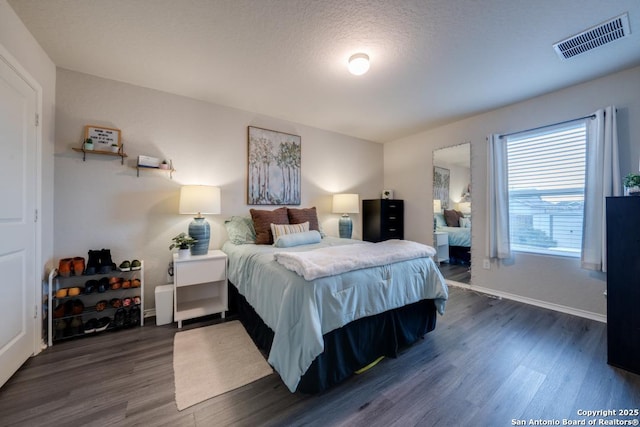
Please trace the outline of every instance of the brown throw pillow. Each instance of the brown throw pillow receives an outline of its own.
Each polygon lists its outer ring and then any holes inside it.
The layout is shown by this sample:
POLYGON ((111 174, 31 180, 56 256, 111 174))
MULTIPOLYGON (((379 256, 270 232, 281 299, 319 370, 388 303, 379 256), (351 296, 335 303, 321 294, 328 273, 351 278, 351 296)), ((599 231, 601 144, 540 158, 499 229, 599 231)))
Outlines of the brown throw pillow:
POLYGON ((282 207, 271 211, 264 210, 250 209, 250 213, 253 221, 256 234, 256 244, 273 244, 273 237, 270 225, 272 224, 289 224, 286 207, 282 207))
POLYGON ((444 212, 444 216, 447 226, 452 227, 459 227, 459 218, 464 217, 462 213, 458 211, 454 210, 446 210, 445 208, 444 212))
POLYGON ((319 224, 317 216, 316 207, 299 209, 293 208, 288 208, 288 214, 289 224, 301 224, 308 221, 309 223, 309 230, 314 230, 319 231, 319 224))

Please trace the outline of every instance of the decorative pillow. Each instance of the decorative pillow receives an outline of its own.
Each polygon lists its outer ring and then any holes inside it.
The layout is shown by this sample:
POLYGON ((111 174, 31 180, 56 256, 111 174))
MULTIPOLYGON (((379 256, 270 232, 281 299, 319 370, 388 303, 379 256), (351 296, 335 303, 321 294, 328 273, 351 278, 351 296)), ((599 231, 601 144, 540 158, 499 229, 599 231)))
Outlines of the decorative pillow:
POLYGON ((452 227, 459 227, 459 219, 464 216, 461 212, 454 210, 446 210, 445 208, 444 212, 444 216, 447 226, 452 227))
POLYGON ((319 232, 315 230, 309 231, 283 235, 277 238, 274 244, 275 247, 283 248, 316 243, 320 242, 322 238, 319 232))
POLYGON ((224 224, 231 242, 238 245, 245 244, 254 244, 256 241, 256 234, 252 220, 250 217, 234 216, 229 219, 225 220, 224 224))
POLYGON ((301 209, 292 208, 288 208, 287 212, 290 225, 291 224, 298 224, 303 223, 309 221, 309 230, 315 230, 319 231, 319 223, 317 218, 317 214, 316 207, 301 209))
POLYGON ((471 220, 468 218, 463 218, 465 217, 459 219, 459 221, 460 227, 465 228, 471 228, 471 220))
POLYGON ((275 242, 279 237, 285 235, 305 232, 309 231, 309 221, 299 224, 270 224, 272 234, 275 242))
POLYGON ((443 227, 447 226, 447 224, 443 213, 434 213, 434 216, 436 227, 443 227))
POLYGON ((256 234, 256 244, 273 244, 273 238, 270 225, 272 224, 288 224, 289 222, 287 214, 287 207, 283 207, 271 211, 265 210, 250 209, 251 216, 256 234))

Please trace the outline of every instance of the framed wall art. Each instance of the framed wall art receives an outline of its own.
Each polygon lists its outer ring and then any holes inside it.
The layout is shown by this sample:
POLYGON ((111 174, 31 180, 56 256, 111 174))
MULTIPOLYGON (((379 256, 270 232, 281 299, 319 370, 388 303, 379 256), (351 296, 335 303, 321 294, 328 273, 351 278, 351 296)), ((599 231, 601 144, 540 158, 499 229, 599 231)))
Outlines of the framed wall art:
POLYGON ((433 200, 441 200, 441 207, 444 209, 449 209, 449 197, 450 175, 450 170, 445 168, 434 166, 433 179, 433 200))
POLYGON ((300 136, 249 126, 248 131, 248 159, 247 204, 252 205, 299 205, 301 201, 301 140, 300 136))

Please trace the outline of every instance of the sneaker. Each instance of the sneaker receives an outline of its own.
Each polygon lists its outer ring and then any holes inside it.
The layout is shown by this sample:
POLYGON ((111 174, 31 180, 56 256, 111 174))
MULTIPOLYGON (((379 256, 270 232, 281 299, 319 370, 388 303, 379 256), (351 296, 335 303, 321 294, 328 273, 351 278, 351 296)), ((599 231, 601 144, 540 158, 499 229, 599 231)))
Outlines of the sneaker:
POLYGON ((123 308, 119 308, 116 312, 114 316, 114 327, 117 328, 122 328, 125 324, 126 317, 126 313, 124 309, 123 308))
POLYGON ((95 332, 101 332, 107 329, 111 323, 111 319, 108 317, 103 317, 99 319, 96 327, 95 332))
POLYGON ((131 264, 127 259, 120 264, 118 268, 119 270, 124 272, 132 270, 131 269, 131 264))
POLYGON ((91 318, 85 323, 84 328, 84 333, 86 334, 95 333, 98 325, 98 320, 95 318, 91 318))
POLYGON ((135 305, 129 310, 129 317, 128 326, 131 327, 135 327, 139 325, 140 321, 140 310, 139 306, 135 305))
POLYGON ((135 260, 135 258, 131 263, 131 270, 140 270, 141 268, 141 263, 139 260, 135 260))

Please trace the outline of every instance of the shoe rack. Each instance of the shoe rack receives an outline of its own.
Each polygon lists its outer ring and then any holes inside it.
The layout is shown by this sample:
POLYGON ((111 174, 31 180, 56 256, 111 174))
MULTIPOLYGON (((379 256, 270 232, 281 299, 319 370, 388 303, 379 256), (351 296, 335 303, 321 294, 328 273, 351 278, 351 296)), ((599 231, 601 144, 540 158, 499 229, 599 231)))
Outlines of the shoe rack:
POLYGON ((144 262, 140 260, 140 269, 127 271, 116 270, 100 274, 86 275, 60 274, 59 268, 54 268, 49 272, 48 281, 47 300, 45 304, 46 312, 42 315, 46 325, 48 347, 63 340, 95 335, 103 332, 142 326, 144 322, 144 262))

